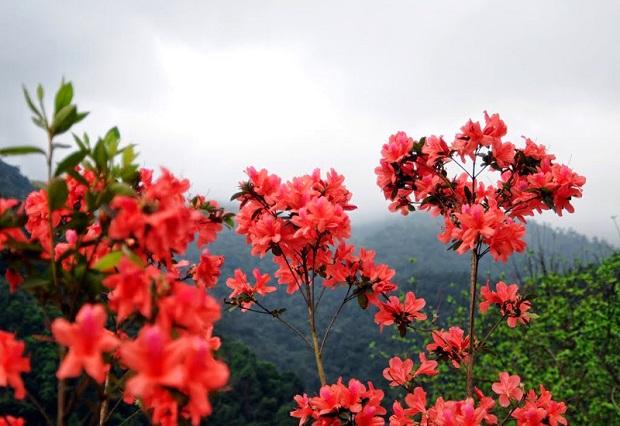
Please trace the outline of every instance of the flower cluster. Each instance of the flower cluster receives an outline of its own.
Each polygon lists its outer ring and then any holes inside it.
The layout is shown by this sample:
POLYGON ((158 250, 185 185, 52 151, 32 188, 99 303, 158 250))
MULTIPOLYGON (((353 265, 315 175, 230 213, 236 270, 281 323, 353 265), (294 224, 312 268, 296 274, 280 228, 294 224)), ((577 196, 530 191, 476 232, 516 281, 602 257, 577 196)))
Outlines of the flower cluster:
POLYGON ((469 120, 450 144, 438 136, 429 136, 416 141, 401 132, 391 136, 383 147, 380 165, 376 168, 377 182, 387 199, 391 201, 390 210, 405 214, 418 208, 445 217, 445 230, 438 236, 442 242, 452 242, 452 247, 461 254, 485 244, 493 257, 504 262, 512 253, 524 251, 525 217, 549 208, 561 216, 564 211, 573 212, 572 199, 580 197, 586 180, 566 166, 555 162, 555 157, 547 153, 545 147, 526 138, 524 147, 518 148, 512 143, 504 140, 508 128, 497 114, 489 115, 485 113, 485 125, 469 120), (496 172, 496 184, 485 184, 479 176, 483 170, 496 172), (449 179, 448 172, 451 167, 465 171, 449 179), (471 161, 471 171, 466 170, 466 161, 471 161))
POLYGON ((255 300, 254 297, 255 294, 262 296, 266 295, 277 290, 276 287, 266 285, 270 280, 269 274, 262 274, 258 268, 254 268, 253 273, 255 283, 253 287, 248 281, 247 276, 242 270, 238 269, 234 270, 234 277, 228 278, 226 282, 226 285, 233 290, 229 297, 231 300, 235 300, 242 308, 242 310, 246 310, 250 308, 255 300))
POLYGON ((512 416, 517 422, 517 426, 534 426, 547 424, 551 426, 564 425, 569 424, 563 415, 566 411, 566 406, 564 402, 553 401, 551 392, 547 391, 541 384, 538 395, 533 389, 528 392, 524 405, 515 409, 512 416))
POLYGON ((377 426, 384 425, 383 415, 388 412, 381 405, 384 395, 383 391, 376 389, 370 381, 367 386, 352 378, 346 386, 340 378, 336 384, 322 386, 318 396, 310 397, 306 394, 294 396, 298 407, 291 412, 291 416, 300 419, 299 425, 330 426, 350 425, 365 426, 377 426))
POLYGON ((11 416, 0 416, 0 426, 24 426, 26 421, 22 418, 11 416))
POLYGON ((407 292, 402 303, 396 296, 390 296, 387 302, 379 304, 379 310, 375 315, 375 322, 380 325, 381 329, 386 326, 397 324, 401 336, 405 336, 407 327, 416 320, 422 321, 427 318, 426 314, 420 312, 426 303, 424 299, 416 297, 413 292, 407 292))
POLYGON ((495 401, 478 390, 475 393, 476 398, 472 397, 456 401, 438 397, 434 404, 429 406, 427 402, 427 395, 422 387, 417 387, 404 397, 405 407, 398 401, 394 402, 392 409, 393 414, 390 418, 390 426, 415 426, 419 425, 432 426, 465 426, 492 425, 497 424, 497 417, 493 414, 492 410, 495 405, 495 401))
MULTIPOLYGON (((26 290, 43 306, 61 314, 51 322, 49 329, 56 343, 63 347, 60 365, 56 373, 60 382, 86 374, 84 382, 98 389, 95 394, 140 405, 156 424, 198 423, 210 414, 209 393, 226 385, 229 374, 228 367, 213 356, 221 343, 213 334, 214 323, 221 317, 221 306, 207 291, 217 283, 224 258, 211 254, 206 246, 214 240, 224 224, 232 225, 232 215, 202 196, 188 197, 190 181, 178 178, 163 167, 158 177, 150 170, 137 168, 133 146, 120 147, 120 133, 114 128, 92 146, 88 136, 74 138, 78 149, 49 169, 51 178, 45 187, 29 194, 24 202, 0 198, 0 249, 9 262, 6 276, 11 292, 26 290), (183 258, 191 242, 202 251, 199 260, 193 263, 183 258), (28 286, 22 284, 25 278, 30 280, 28 286)), ((23 355, 24 343, 15 340, 13 335, 0 330, 0 386, 13 386, 16 398, 23 398, 26 390, 19 374, 30 371, 29 360, 23 355)), ((68 121, 48 123, 45 115, 27 98, 35 120, 52 137, 67 130, 84 115, 78 115, 74 105, 62 105, 71 101, 72 87, 64 82, 56 98, 55 109, 66 107, 71 114, 54 114, 54 120, 68 121)), ((64 424, 79 401, 80 389, 72 389, 76 394, 71 398, 59 397, 59 421, 64 424)), ((41 152, 50 159, 59 145, 50 142, 48 153, 36 147, 9 148, 7 152, 41 152)), ((59 392, 67 392, 66 387, 59 385, 59 392)))
MULTIPOLYGON (((312 174, 296 177, 284 183, 281 178, 264 169, 258 170, 251 167, 246 170, 249 180, 240 183, 240 191, 232 197, 241 203, 237 218, 237 232, 245 236, 247 243, 251 245, 253 254, 261 257, 270 252, 278 269, 275 273, 279 284, 286 286, 289 295, 301 291, 308 304, 311 287, 315 286, 315 278, 321 278, 324 287, 332 289, 342 286, 348 287, 347 301, 356 298, 364 309, 369 303, 379 308, 377 323, 384 325, 407 323, 424 316, 417 311, 425 304, 421 298, 416 300, 412 292, 406 299, 406 307, 400 307, 398 302, 387 296, 398 288, 393 281, 395 271, 385 264, 378 264, 375 260, 375 251, 361 248, 356 255, 355 247, 346 243, 350 235, 351 227, 347 211, 356 208, 350 204, 351 194, 344 185, 344 177, 331 170, 323 177, 317 168, 312 174)), ((256 295, 264 295, 273 291, 273 287, 262 288, 262 282, 267 279, 263 274, 259 280, 255 270, 256 283, 254 287, 248 284, 245 274, 238 270, 226 283, 232 290, 229 297, 231 303, 246 309, 254 303, 256 295)))
POLYGON ((565 403, 553 401, 551 393, 541 386, 539 395, 531 389, 525 399, 520 377, 503 372, 499 376, 499 382, 493 383, 492 388, 494 393, 498 395, 498 401, 500 406, 508 410, 503 422, 498 422, 498 416, 496 402, 492 397, 484 395, 480 390, 476 388, 473 396, 464 400, 452 401, 439 397, 433 405, 428 405, 426 393, 422 387, 416 387, 404 397, 404 404, 399 401, 394 402, 390 419, 390 426, 414 426, 418 425, 435 426, 471 426, 503 424, 511 417, 515 419, 518 426, 566 425, 567 421, 563 416, 566 410, 565 403))
POLYGON ((470 336, 464 337, 464 331, 458 327, 450 327, 449 330, 436 330, 432 332, 432 336, 433 342, 427 345, 427 350, 435 355, 439 359, 449 360, 455 368, 459 368, 462 363, 466 363, 468 359, 470 351, 470 336))
POLYGON ((490 306, 494 305, 498 307, 503 318, 507 318, 507 323, 509 327, 513 328, 519 324, 527 324, 530 320, 530 315, 529 311, 531 307, 531 302, 523 298, 519 295, 519 289, 517 284, 509 284, 499 281, 496 285, 496 290, 492 292, 488 282, 481 290, 481 294, 482 300, 480 304, 480 311, 483 313, 487 312, 490 306))
POLYGON ((438 374, 437 368, 438 364, 437 361, 427 359, 424 353, 420 353, 419 356, 420 364, 418 368, 414 368, 414 364, 413 360, 409 359, 402 360, 400 357, 392 357, 389 361, 389 366, 383 370, 383 377, 390 382, 390 386, 394 387, 398 386, 402 386, 408 389, 412 386, 414 380, 420 376, 433 376, 438 374))

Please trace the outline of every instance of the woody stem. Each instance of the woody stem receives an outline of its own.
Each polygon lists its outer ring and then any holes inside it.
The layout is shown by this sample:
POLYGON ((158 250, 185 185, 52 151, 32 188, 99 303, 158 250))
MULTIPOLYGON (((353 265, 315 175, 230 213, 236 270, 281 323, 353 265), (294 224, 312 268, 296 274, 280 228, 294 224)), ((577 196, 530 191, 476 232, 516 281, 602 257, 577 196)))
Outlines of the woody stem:
POLYGON ((467 365, 466 392, 468 397, 472 395, 474 379, 475 348, 475 310, 476 306, 477 284, 478 267, 479 261, 478 247, 476 246, 472 251, 470 270, 470 294, 469 317, 469 361, 467 365))
MULTIPOLYGON (((49 251, 52 279, 55 288, 61 291, 59 286, 55 255, 54 226, 53 221, 52 210, 49 203, 49 193, 48 196, 48 222, 50 237, 50 244, 49 251)), ((65 381, 62 379, 58 379, 57 390, 57 425, 62 426, 64 423, 65 412, 64 414, 65 404, 65 381)), ((47 175, 48 179, 47 184, 50 184, 52 177, 52 162, 54 149, 53 140, 53 136, 48 127, 48 151, 46 161, 47 159, 47 175)), ((59 347, 59 362, 62 362, 64 354, 64 348, 59 347)), ((61 309, 62 311, 62 303, 59 303, 61 309)))
POLYGON ((313 351, 314 353, 317 371, 321 385, 322 386, 326 385, 327 383, 326 375, 324 369, 320 346, 319 344, 318 335, 314 318, 314 311, 313 307, 309 306, 308 309, 308 317, 309 321, 312 340, 313 351))

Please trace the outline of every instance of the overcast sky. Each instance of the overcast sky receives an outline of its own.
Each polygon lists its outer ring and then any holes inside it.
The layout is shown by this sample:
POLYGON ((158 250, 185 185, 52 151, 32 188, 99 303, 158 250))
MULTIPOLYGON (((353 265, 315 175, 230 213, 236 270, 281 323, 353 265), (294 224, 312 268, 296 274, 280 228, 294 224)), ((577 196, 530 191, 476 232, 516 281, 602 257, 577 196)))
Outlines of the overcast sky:
MULTIPOLYGON (((468 118, 481 119, 483 110, 500 113, 508 124, 510 137, 518 143, 524 134, 547 146, 560 159, 588 178, 584 198, 575 202, 576 213, 560 220, 546 213, 542 220, 618 242, 610 216, 620 213, 620 26, 620 2, 616 1, 394 1, 146 1, 17 1, 0 2, 0 146, 42 142, 21 98, 21 83, 32 87, 42 81, 51 93, 63 75, 74 83, 78 105, 92 113, 80 128, 96 135, 117 124, 125 140, 139 144, 142 165, 149 167, 163 165, 194 182, 193 190, 224 200, 234 192, 246 166, 264 167, 285 177, 312 171, 313 167, 334 168, 345 175, 359 209, 355 214, 358 221, 385 213, 387 205, 375 184, 374 170, 382 143, 396 130, 404 130, 414 137, 432 133, 451 137, 468 118)), ((31 177, 43 177, 42 160, 11 160, 31 177)))

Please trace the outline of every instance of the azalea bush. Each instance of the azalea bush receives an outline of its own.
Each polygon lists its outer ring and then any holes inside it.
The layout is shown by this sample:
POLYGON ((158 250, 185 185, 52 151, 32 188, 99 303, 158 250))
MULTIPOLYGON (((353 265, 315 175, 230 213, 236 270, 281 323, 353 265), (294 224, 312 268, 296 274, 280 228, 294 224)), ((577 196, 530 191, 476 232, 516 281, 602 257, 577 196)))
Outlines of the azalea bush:
MULTIPOLYGON (((566 166, 555 162, 555 157, 527 137, 521 149, 504 139, 508 129, 499 116, 485 114, 485 125, 469 120, 449 145, 441 136, 424 137, 417 141, 400 132, 392 136, 383 147, 380 164, 376 169, 377 183, 390 203, 389 209, 406 215, 418 209, 443 216, 445 226, 438 238, 459 254, 470 253, 471 259, 469 290, 469 324, 467 332, 456 325, 446 329, 430 329, 431 340, 426 347, 428 354, 420 353, 417 365, 412 359, 392 358, 383 373, 390 386, 403 388, 404 399, 393 403, 390 425, 464 425, 505 424, 513 420, 518 425, 566 424, 564 403, 553 400, 550 392, 542 385, 526 392, 519 376, 505 371, 498 372, 497 380, 484 394, 475 378, 476 354, 485 349, 493 332, 504 323, 509 327, 526 326, 533 320, 532 301, 520 292, 518 284, 499 282, 492 286, 488 283, 480 289, 478 283, 478 266, 481 258, 490 253, 494 260, 505 261, 515 252, 523 252, 526 217, 551 209, 559 215, 574 211, 570 200, 581 196, 585 179, 566 166), (447 362, 455 369, 466 369, 463 400, 449 400, 439 397, 433 402, 427 401, 426 392, 419 383, 419 377, 438 375, 438 362, 447 362), (484 333, 477 337, 475 323, 478 308, 481 313, 494 309, 499 319, 484 333), (479 292, 482 300, 478 307, 479 292)), ((317 396, 302 395, 295 398, 299 408, 291 413, 302 424, 332 425, 349 424, 384 424, 385 409, 380 405, 384 394, 371 383, 365 386, 354 378, 346 384, 339 378, 336 384, 323 386, 317 396)), ((408 331, 423 332, 416 322, 427 317, 420 310, 426 303, 410 291, 401 299, 378 288, 372 302, 378 309, 375 319, 380 326, 395 325, 403 337, 408 331)))
MULTIPOLYGON (((210 414, 209 393, 224 386, 229 376, 228 367, 213 356, 221 342, 212 333, 214 323, 220 318, 220 304, 207 293, 219 276, 223 258, 210 253, 207 247, 226 223, 230 226, 232 215, 202 196, 188 197, 189 181, 178 178, 164 168, 158 174, 137 166, 135 146, 121 143, 120 132, 115 127, 93 142, 88 135, 74 135, 71 144, 57 141, 88 114, 79 111, 73 101, 73 86, 63 82, 56 94, 52 108, 46 108, 43 87, 37 87, 35 100, 24 88, 24 93, 35 124, 42 129, 47 139, 46 146, 17 146, 0 149, 0 155, 38 155, 46 162, 47 181, 24 200, 0 199, 0 249, 8 267, 6 277, 11 293, 27 292, 41 308, 47 333, 36 338, 56 343, 60 362, 57 371, 57 410, 49 413, 36 398, 36 389, 26 389, 22 377, 34 368, 29 359, 28 348, 11 330, 0 330, 0 386, 11 389, 16 400, 27 400, 40 410, 41 421, 50 424, 105 424, 121 403, 133 405, 135 414, 143 410, 155 423, 170 424, 188 422, 195 424, 210 414), (203 250, 198 261, 193 263, 182 258, 191 242, 203 250)), ((23 420, 6 414, 0 424, 22 424, 23 420)))

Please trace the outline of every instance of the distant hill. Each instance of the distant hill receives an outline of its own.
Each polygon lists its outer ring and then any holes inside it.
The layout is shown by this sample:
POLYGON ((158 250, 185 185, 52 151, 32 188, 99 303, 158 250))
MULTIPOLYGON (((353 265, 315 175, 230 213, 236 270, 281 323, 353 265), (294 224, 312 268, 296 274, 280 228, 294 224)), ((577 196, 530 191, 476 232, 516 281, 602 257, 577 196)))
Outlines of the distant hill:
POLYGON ((19 168, 8 164, 0 159, 0 196, 6 198, 16 198, 23 199, 35 188, 28 179, 21 174, 19 168))
MULTIPOLYGON (((448 250, 436 237, 441 224, 424 213, 403 218, 396 216, 372 223, 362 224, 353 228, 354 244, 377 250, 377 260, 387 263, 397 271, 396 280, 402 291, 413 290, 433 305, 438 305, 449 295, 458 298, 467 286, 469 258, 448 250), (410 277, 415 277, 414 285, 409 283, 410 277)), ((601 241, 590 239, 576 232, 555 229, 533 222, 528 225, 528 243, 530 252, 515 256, 506 264, 495 264, 489 256, 481 262, 481 280, 498 278, 503 275, 512 280, 520 281, 519 276, 541 275, 545 272, 563 272, 582 264, 596 263, 613 253, 612 247, 601 241)), ((324 357, 328 375, 332 381, 339 376, 372 379, 380 378, 384 360, 375 358, 378 349, 387 353, 398 353, 407 346, 387 330, 381 333, 373 321, 372 311, 362 311, 353 301, 345 307, 329 340, 324 357)), ((225 313, 218 326, 222 333, 243 341, 261 358, 273 362, 282 369, 295 371, 310 388, 317 387, 313 359, 298 338, 276 321, 254 314, 235 311, 225 313)), ((221 280, 214 293, 221 298, 228 296, 229 290, 224 284, 226 277, 231 276, 235 268, 242 268, 248 271, 257 266, 263 271, 274 272, 269 258, 261 259, 250 256, 250 249, 239 234, 226 230, 209 250, 226 256, 221 280)), ((288 297, 283 288, 264 299, 269 308, 287 308, 286 317, 303 330, 307 328, 305 313, 300 304, 300 297, 288 297)), ((326 292, 322 304, 319 324, 325 324, 342 298, 339 290, 326 292)), ((441 315, 445 318, 449 312, 442 311, 441 315)), ((198 253, 189 253, 190 258, 198 253)))

